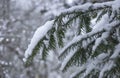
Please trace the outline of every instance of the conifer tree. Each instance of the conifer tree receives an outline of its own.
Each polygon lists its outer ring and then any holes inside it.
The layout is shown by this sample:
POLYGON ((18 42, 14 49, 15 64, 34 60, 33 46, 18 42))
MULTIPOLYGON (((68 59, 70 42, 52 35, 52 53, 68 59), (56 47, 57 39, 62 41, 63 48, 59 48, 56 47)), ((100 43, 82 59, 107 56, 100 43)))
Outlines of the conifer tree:
POLYGON ((36 31, 32 39, 30 44, 27 49, 25 53, 25 57, 23 60, 25 61, 25 65, 28 66, 31 64, 34 57, 38 52, 40 52, 43 60, 46 60, 46 58, 50 50, 54 50, 53 51, 57 50, 59 53, 59 57, 58 57, 61 62, 61 65, 60 70, 65 71, 70 67, 75 65, 81 67, 69 77, 74 78, 120 78, 120 0, 114 0, 116 1, 111 1, 99 3, 86 3, 82 5, 77 5, 58 13, 55 19, 47 22, 42 26, 39 27, 36 31), (93 19, 95 21, 93 25, 92 23, 93 19))

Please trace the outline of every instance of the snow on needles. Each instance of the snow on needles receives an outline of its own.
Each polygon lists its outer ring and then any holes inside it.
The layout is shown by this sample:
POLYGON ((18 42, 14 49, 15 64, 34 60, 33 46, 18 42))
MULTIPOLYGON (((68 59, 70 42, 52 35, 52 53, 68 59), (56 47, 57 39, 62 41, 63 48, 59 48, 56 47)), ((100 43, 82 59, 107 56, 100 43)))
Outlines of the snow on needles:
POLYGON ((31 41, 26 51, 25 52, 25 58, 23 59, 24 63, 30 55, 31 55, 34 48, 37 44, 39 41, 40 40, 42 39, 53 26, 54 20, 50 21, 49 21, 44 24, 44 25, 39 27, 36 31, 32 39, 31 40, 31 41))
MULTIPOLYGON (((106 27, 109 21, 108 18, 109 20, 108 14, 105 14, 101 19, 101 21, 96 24, 93 28, 93 30, 99 30, 100 28, 104 29, 105 25, 106 27)), ((110 33, 107 32, 103 33, 101 37, 98 38, 95 42, 95 44, 92 49, 93 51, 93 53, 96 49, 98 45, 99 47, 99 45, 102 41, 103 40, 109 36, 109 34, 110 33)))
POLYGON ((62 63, 60 70, 63 70, 66 66, 67 64, 74 55, 75 53, 75 51, 71 52, 70 53, 67 57, 66 57, 62 63))
POLYGON ((120 52, 120 42, 119 44, 115 46, 115 49, 113 54, 110 58, 110 59, 114 59, 118 57, 120 52))
POLYGON ((119 12, 120 4, 120 0, 115 0, 112 6, 112 9, 115 11, 119 12))
POLYGON ((99 78, 103 78, 103 76, 105 72, 110 70, 114 65, 114 62, 112 61, 110 61, 106 64, 105 64, 101 71, 99 75, 99 78))

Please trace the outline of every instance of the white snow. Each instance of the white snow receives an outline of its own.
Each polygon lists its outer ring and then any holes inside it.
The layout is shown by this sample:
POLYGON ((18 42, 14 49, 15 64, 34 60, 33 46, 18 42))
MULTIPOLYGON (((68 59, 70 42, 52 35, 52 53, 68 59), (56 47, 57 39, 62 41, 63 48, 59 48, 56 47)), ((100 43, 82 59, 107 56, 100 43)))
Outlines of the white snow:
POLYGON ((105 53, 101 53, 101 54, 96 57, 97 58, 90 60, 87 64, 86 62, 87 66, 86 64, 86 70, 83 76, 84 77, 80 77, 83 78, 89 74, 92 70, 97 68, 97 64, 101 63, 102 62, 104 58, 105 58, 110 54, 105 53))
POLYGON ((98 3, 93 4, 91 3, 87 3, 82 5, 72 6, 71 8, 67 9, 65 9, 57 13, 56 12, 56 16, 58 16, 63 13, 63 14, 66 13, 76 11, 80 11, 84 12, 87 11, 91 6, 92 9, 96 9, 102 7, 108 6, 112 6, 112 5, 114 1, 108 1, 110 2, 98 3))
POLYGON ((73 0, 67 0, 67 3, 70 5, 75 1, 73 0))
POLYGON ((120 4, 120 0, 115 0, 112 6, 113 11, 115 11, 119 12, 120 4))
POLYGON ((83 66, 80 66, 79 70, 74 73, 71 74, 70 78, 72 78, 78 74, 80 72, 84 70, 85 70, 86 66, 85 68, 85 65, 81 65, 83 66))
POLYGON ((115 49, 113 54, 110 58, 110 59, 114 59, 118 57, 119 55, 120 57, 120 42, 119 44, 115 46, 115 49))
POLYGON ((96 25, 96 22, 97 18, 95 18, 91 20, 91 25, 90 25, 93 29, 94 25, 96 25))
POLYGON ((110 54, 104 53, 100 53, 102 54, 99 54, 97 58, 98 60, 102 60, 108 56, 110 54))
MULTIPOLYGON (((70 42, 60 51, 60 55, 65 52, 65 50, 71 46, 73 44, 80 41, 93 35, 94 34, 98 33, 103 30, 103 29, 107 31, 111 28, 113 27, 111 26, 115 26, 117 24, 116 20, 115 22, 108 24, 104 27, 99 28, 99 30, 97 30, 97 29, 83 35, 76 36, 70 41, 72 42, 70 42)), ((107 33, 102 37, 107 36, 105 35, 109 33, 107 33)))
MULTIPOLYGON (((60 55, 62 55, 65 51, 68 48, 73 44, 78 42, 81 41, 82 43, 82 40, 90 37, 97 33, 102 32, 103 32, 101 37, 97 38, 95 42, 95 44, 92 49, 94 51, 95 51, 97 47, 98 47, 101 42, 109 36, 109 32, 112 27, 116 26, 116 24, 120 23, 116 21, 115 21, 111 23, 109 23, 110 19, 108 15, 109 14, 104 14, 106 15, 103 15, 99 22, 93 24, 95 24, 95 25, 92 31, 88 33, 77 36, 74 37, 68 44, 64 46, 60 52, 60 55), (104 32, 102 31, 105 30, 104 32)), ((108 64, 107 62, 103 67, 99 68, 99 66, 97 67, 98 64, 103 62, 104 58, 105 58, 110 54, 104 53, 102 53, 99 55, 94 59, 90 59, 90 61, 85 64, 86 68, 86 70, 82 77, 80 78, 84 78, 87 75, 94 69, 99 69, 101 71, 99 77, 100 78, 102 78, 104 74, 105 71, 109 70, 114 66, 114 62, 110 60, 109 62, 108 60, 108 64)), ((32 51, 39 41, 40 40, 42 39, 53 26, 54 20, 46 22, 46 24, 38 28, 33 37, 26 51, 25 52, 25 58, 22 60, 26 61, 26 60, 29 56, 30 55, 32 54, 32 51)), ((66 10, 64 10, 58 13, 58 12, 55 13, 57 17, 58 16, 62 13, 65 13, 75 11, 82 10, 80 11, 84 12, 90 8, 90 7, 94 9, 97 9, 99 7, 105 7, 105 5, 108 6, 112 6, 113 10, 118 10, 118 9, 120 6, 120 0, 117 0, 108 2, 100 3, 95 3, 97 4, 88 3, 83 5, 77 6, 73 6, 73 7, 66 10)), ((67 57, 63 60, 60 70, 64 70, 65 67, 71 58, 72 58, 76 51, 73 51, 69 53, 67 57)), ((116 47, 115 45, 115 49, 113 55, 109 58, 112 59, 113 59, 119 56, 120 50, 120 42, 116 47)), ((87 45, 87 43, 83 46, 84 48, 86 44, 87 45)), ((84 67, 83 70, 85 69, 84 67)))
POLYGON ((32 5, 33 5, 31 0, 16 0, 16 7, 18 7, 22 9, 23 10, 27 10, 31 9, 32 5))
POLYGON ((93 28, 93 30, 98 30, 102 28, 103 28, 108 24, 109 20, 108 14, 104 14, 106 15, 103 15, 100 21, 96 23, 96 24, 93 28))
POLYGON ((0 39, 0 41, 1 43, 4 39, 2 36, 0 39))
POLYGON ((97 69, 101 70, 97 65, 103 61, 109 54, 105 53, 102 53, 99 55, 94 59, 89 59, 87 63, 82 65, 83 66, 80 66, 79 70, 72 74, 70 78, 72 78, 77 74, 82 71, 85 70, 85 74, 84 72, 81 76, 81 78, 85 78, 93 69, 97 69))
POLYGON ((64 59, 61 65, 60 71, 61 70, 63 70, 67 64, 76 52, 77 51, 73 51, 71 52, 70 52, 68 56, 64 59))
POLYGON ((116 34, 118 38, 119 43, 120 41, 120 33, 119 29, 120 28, 116 29, 116 34))
MULTIPOLYGON (((62 13, 71 12, 75 10, 79 10, 83 11, 88 10, 91 5, 93 8, 104 7, 104 5, 111 6, 111 4, 114 9, 118 8, 118 5, 114 5, 116 4, 119 4, 120 0, 115 0, 114 3, 115 4, 113 4, 112 0, 111 2, 99 3, 94 4, 90 3, 87 3, 83 5, 77 6, 73 6, 73 7, 58 13, 58 14, 55 15, 60 15, 62 13)), ((32 39, 30 44, 28 48, 25 53, 25 57, 27 58, 29 54, 30 55, 32 51, 32 50, 40 39, 41 38, 43 37, 52 26, 47 25, 50 24, 48 22, 45 24, 46 25, 39 28, 38 29, 35 33, 36 34, 32 37, 34 38, 32 39)), ((105 15, 104 16, 99 23, 97 23, 93 29, 96 31, 96 29, 100 29, 98 28, 103 29, 104 27, 104 25, 108 23, 108 20, 105 20, 109 18, 107 17, 109 16, 105 15)), ((83 36, 79 36, 73 39, 68 45, 64 47, 60 53, 64 52, 65 50, 66 49, 71 45, 76 42, 79 41, 88 36, 89 35, 85 35, 83 36)), ((28 8, 29 5, 31 5, 31 3, 29 2, 27 2, 28 4, 26 4, 26 1, 25 3, 26 0, 21 0, 23 1, 19 0, 19 3, 22 5, 20 6, 27 5, 25 6, 24 7, 24 8, 28 8)), ((103 39, 97 39, 96 42, 96 44, 93 48, 94 51, 98 45, 101 41, 103 39)), ((89 32, 88 34, 90 34, 89 32)))
POLYGON ((60 10, 60 11, 55 13, 55 14, 53 15, 58 16, 63 13, 66 13, 76 11, 80 10, 84 12, 85 11, 89 9, 89 7, 93 4, 91 3, 87 3, 83 5, 72 6, 71 8, 60 10))
MULTIPOLYGON (((115 22, 117 21, 113 22, 109 24, 108 24, 104 27, 99 28, 99 30, 97 30, 97 29, 83 35, 76 36, 67 44, 66 44, 64 48, 62 48, 61 52, 60 50, 60 55, 63 53, 65 53, 63 52, 73 44, 80 41, 93 35, 94 34, 101 32, 103 29, 107 31, 110 30, 113 26, 117 26, 115 25, 119 23, 120 22, 115 22)), ((106 36, 105 34, 103 37, 106 36)))
POLYGON ((6 65, 4 66, 11 65, 13 64, 10 62, 8 62, 0 60, 0 65, 6 65))
POLYGON ((103 33, 101 37, 96 39, 95 44, 92 49, 93 51, 94 52, 98 46, 99 46, 102 41, 106 39, 109 35, 109 32, 104 32, 106 33, 103 33))
POLYGON ((94 8, 95 9, 96 9, 100 7, 111 6, 112 6, 112 5, 114 1, 109 1, 109 2, 97 3, 93 4, 92 8, 93 6, 94 8))
POLYGON ((110 61, 106 64, 105 64, 100 73, 99 78, 103 78, 104 73, 105 71, 109 71, 114 65, 114 62, 112 61, 110 61))
POLYGON ((36 31, 32 39, 31 40, 30 44, 28 46, 27 50, 25 52, 25 59, 24 57, 23 61, 27 61, 26 60, 29 56, 30 55, 31 55, 34 48, 37 44, 39 41, 40 40, 42 39, 53 26, 53 24, 54 20, 50 21, 49 21, 44 24, 44 25, 39 27, 36 31))
POLYGON ((51 72, 50 74, 49 72, 49 77, 47 78, 63 78, 56 72, 51 72))
MULTIPOLYGON (((106 28, 105 27, 105 25, 106 27, 109 21, 108 19, 109 19, 108 15, 106 14, 104 15, 103 16, 99 22, 94 26, 92 31, 102 29, 106 28)), ((103 33, 101 37, 97 38, 97 41, 96 39, 95 44, 92 49, 93 51, 93 53, 103 40, 109 36, 109 34, 110 33, 106 32, 104 33, 103 33)))
POLYGON ((62 11, 57 15, 60 15, 62 13, 72 12, 75 11, 79 11, 79 10, 84 12, 85 11, 89 9, 89 7, 93 4, 91 3, 85 3, 87 4, 76 6, 74 6, 68 9, 66 9, 62 11))

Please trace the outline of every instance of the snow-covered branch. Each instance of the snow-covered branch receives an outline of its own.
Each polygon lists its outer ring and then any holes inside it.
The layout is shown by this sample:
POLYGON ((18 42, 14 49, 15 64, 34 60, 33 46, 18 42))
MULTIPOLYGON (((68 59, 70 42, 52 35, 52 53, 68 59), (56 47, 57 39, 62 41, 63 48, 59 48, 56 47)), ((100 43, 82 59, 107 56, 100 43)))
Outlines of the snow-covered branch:
POLYGON ((39 27, 36 31, 32 39, 31 40, 31 41, 26 51, 25 52, 25 58, 23 59, 26 63, 28 57, 32 54, 33 49, 36 47, 38 42, 45 36, 46 36, 47 32, 53 27, 54 20, 50 21, 49 21, 44 24, 44 25, 39 27))

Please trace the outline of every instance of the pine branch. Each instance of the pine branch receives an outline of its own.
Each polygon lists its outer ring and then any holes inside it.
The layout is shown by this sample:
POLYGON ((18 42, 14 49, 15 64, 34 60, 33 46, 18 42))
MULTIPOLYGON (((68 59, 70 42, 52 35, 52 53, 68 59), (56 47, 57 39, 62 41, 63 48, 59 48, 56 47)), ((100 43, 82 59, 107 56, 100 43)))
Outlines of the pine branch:
MULTIPOLYGON (((38 52, 41 47, 42 49, 42 57, 45 61, 47 55, 48 55, 49 50, 53 50, 56 49, 56 45, 63 49, 60 52, 59 59, 63 61, 62 64, 61 69, 62 71, 66 71, 69 67, 73 65, 77 65, 82 66, 80 65, 85 65, 85 67, 74 75, 72 78, 76 78, 80 77, 83 78, 98 77, 99 75, 99 78, 106 77, 113 77, 113 75, 108 74, 111 73, 113 74, 113 72, 119 73, 119 69, 117 70, 119 66, 118 62, 120 62, 119 55, 119 51, 115 46, 119 45, 120 40, 119 36, 120 28, 120 17, 118 8, 116 9, 114 5, 115 5, 115 1, 109 1, 111 2, 98 3, 94 3, 96 4, 89 3, 82 5, 73 7, 59 13, 56 17, 54 21, 53 20, 51 25, 50 23, 50 28, 40 37, 34 46, 29 50, 28 48, 28 51, 30 51, 29 55, 26 57, 27 59, 28 64, 30 64, 35 56, 38 52), (79 25, 75 27, 78 28, 75 34, 74 35, 72 40, 66 45, 64 43, 64 38, 65 40, 67 30, 72 28, 75 24, 73 23, 78 23, 79 25), (95 27, 91 28, 90 25, 92 19, 91 15, 92 13, 96 13, 100 12, 102 13, 96 14, 98 15, 93 18, 97 18, 96 24, 95 27), (110 71, 107 73, 105 72, 110 71), (108 65, 111 64, 110 66, 108 65), (114 68, 115 68, 117 69, 113 69, 114 68), (86 46, 85 44, 86 42, 86 46)), ((118 76, 120 75, 115 75, 118 76)))

